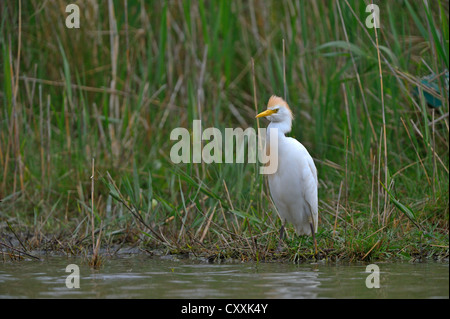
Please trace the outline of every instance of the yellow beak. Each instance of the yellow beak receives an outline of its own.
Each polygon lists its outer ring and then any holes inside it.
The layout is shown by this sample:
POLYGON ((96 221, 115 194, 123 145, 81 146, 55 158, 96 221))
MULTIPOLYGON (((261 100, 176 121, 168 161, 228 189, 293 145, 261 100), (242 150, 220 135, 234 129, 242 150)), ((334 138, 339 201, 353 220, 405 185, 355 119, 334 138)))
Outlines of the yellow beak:
POLYGON ((276 111, 276 110, 267 109, 267 110, 262 112, 258 114, 257 114, 255 118, 257 118, 269 116, 277 112, 276 111))

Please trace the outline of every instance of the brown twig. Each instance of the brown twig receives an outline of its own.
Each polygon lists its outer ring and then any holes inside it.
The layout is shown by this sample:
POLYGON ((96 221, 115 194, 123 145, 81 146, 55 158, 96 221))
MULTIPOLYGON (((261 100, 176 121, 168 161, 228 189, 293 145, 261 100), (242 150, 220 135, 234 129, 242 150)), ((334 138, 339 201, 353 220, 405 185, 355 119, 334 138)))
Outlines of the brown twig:
POLYGON ((2 242, 0 242, 0 245, 2 245, 7 248, 22 254, 34 259, 41 260, 39 257, 32 255, 26 252, 20 250, 16 248, 10 246, 2 242))

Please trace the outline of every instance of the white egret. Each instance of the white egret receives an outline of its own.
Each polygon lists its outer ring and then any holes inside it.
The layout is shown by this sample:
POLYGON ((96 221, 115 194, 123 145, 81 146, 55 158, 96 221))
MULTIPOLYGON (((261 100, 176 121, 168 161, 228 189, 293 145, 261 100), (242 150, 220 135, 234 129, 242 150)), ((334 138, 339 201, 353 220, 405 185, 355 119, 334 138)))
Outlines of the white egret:
POLYGON ((293 138, 284 135, 291 131, 293 115, 287 103, 281 98, 277 96, 273 96, 268 100, 267 110, 258 114, 255 118, 266 117, 270 122, 267 128, 266 144, 270 142, 269 134, 277 134, 278 148, 278 167, 275 173, 268 175, 268 180, 270 192, 275 205, 282 222, 280 234, 279 250, 284 236, 284 226, 287 221, 294 225, 297 235, 312 235, 316 253, 317 255, 317 245, 315 235, 317 231, 318 217, 318 187, 317 170, 312 158, 306 149, 300 142, 293 138))

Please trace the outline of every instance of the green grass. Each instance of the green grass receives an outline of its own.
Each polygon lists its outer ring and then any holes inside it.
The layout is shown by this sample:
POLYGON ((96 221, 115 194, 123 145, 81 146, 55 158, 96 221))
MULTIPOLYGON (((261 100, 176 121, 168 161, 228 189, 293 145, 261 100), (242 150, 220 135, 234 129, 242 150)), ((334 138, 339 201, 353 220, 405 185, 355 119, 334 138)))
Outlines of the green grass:
MULTIPOLYGON (((272 94, 284 95, 283 58, 285 62, 287 100, 296 116, 291 135, 303 142, 315 160, 319 177, 319 258, 354 260, 448 258, 449 200, 449 101, 442 72, 448 68, 448 1, 428 1, 428 9, 422 1, 380 2, 381 30, 367 29, 364 24, 367 15, 363 1, 153 1, 80 1, 81 29, 65 28, 65 2, 0 2, 0 40, 2 53, 0 83, 0 241, 5 244, 16 239, 21 250, 53 249, 79 255, 95 249, 98 237, 102 247, 138 246, 145 250, 163 249, 168 253, 188 253, 213 258, 237 258, 243 260, 301 260, 313 258, 312 238, 298 238, 289 226, 284 251, 275 254, 280 223, 272 205, 264 177, 258 174, 258 164, 173 164, 168 156, 174 142, 169 139, 172 128, 185 127, 192 131, 192 120, 201 119, 203 128, 256 127, 254 95, 260 112, 272 94), (430 109, 421 93, 413 94, 422 76, 436 73, 442 107, 430 109), (94 193, 91 184, 92 157, 95 161, 94 193)), ((18 254, 5 248, 3 253, 18 254)))

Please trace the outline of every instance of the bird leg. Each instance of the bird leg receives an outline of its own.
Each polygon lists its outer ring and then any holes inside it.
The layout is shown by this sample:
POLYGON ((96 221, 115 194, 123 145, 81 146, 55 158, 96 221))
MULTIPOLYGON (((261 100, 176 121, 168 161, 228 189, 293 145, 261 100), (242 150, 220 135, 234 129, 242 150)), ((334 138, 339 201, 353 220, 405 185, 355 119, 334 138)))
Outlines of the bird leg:
POLYGON ((315 252, 315 256, 317 256, 318 251, 317 246, 317 242, 315 237, 315 233, 313 223, 314 222, 310 221, 310 226, 313 239, 315 252))
POLYGON ((281 252, 282 248, 282 243, 284 238, 285 228, 283 223, 280 229, 279 238, 279 240, 278 245, 276 251, 277 252, 281 252))

